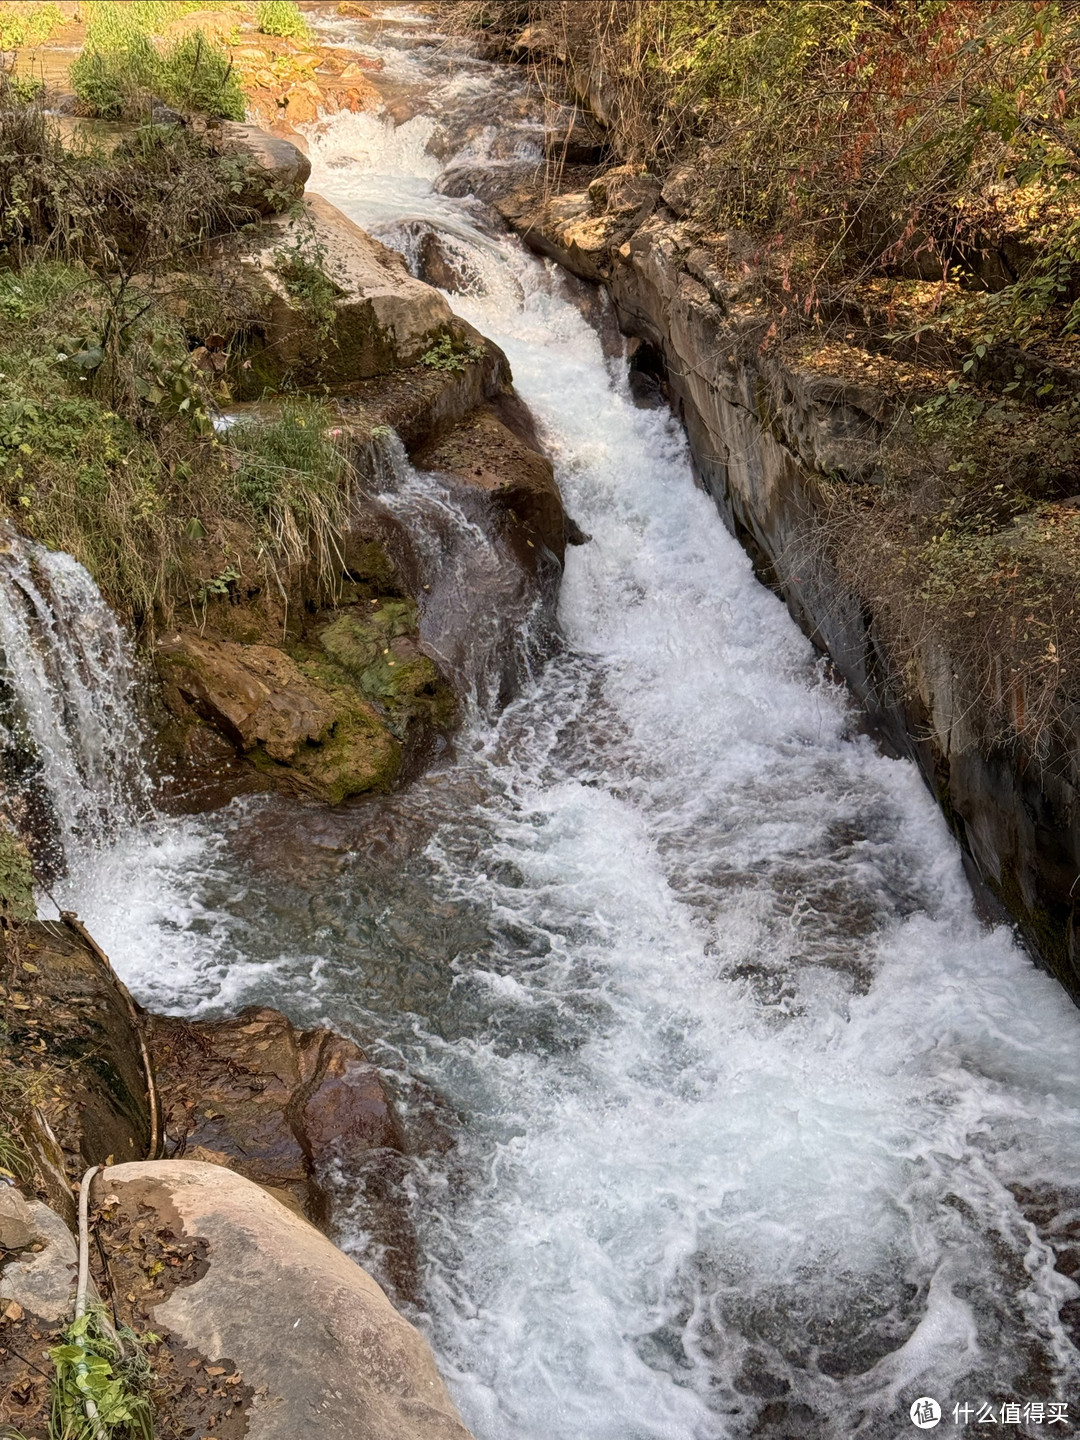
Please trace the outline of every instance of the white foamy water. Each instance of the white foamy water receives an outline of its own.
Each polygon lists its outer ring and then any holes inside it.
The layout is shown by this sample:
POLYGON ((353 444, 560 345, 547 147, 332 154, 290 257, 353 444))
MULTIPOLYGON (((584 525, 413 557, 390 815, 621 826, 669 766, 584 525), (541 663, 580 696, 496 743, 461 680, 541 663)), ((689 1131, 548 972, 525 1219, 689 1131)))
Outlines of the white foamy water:
POLYGON ((97 844, 147 808, 149 791, 141 751, 141 735, 134 704, 135 671, 128 641, 86 570, 69 555, 52 552, 6 528, 0 534, 0 745, 3 781, 11 818, 40 835, 40 860, 50 869, 69 865, 79 847, 97 844))
POLYGON ((312 147, 314 188, 407 251, 417 218, 453 228, 481 282, 454 306, 508 352, 518 388, 538 417, 571 513, 594 539, 568 554, 560 613, 567 646, 496 722, 475 722, 456 759, 401 797, 324 816, 279 802, 239 802, 221 815, 172 824, 98 856, 72 889, 120 969, 145 999, 190 1011, 256 997, 355 1030, 394 1072, 423 1076, 460 1118, 451 1155, 416 1161, 414 1211, 426 1264, 421 1321, 478 1440, 648 1440, 908 1434, 911 1401, 1067 1400, 1077 1394, 1078 1357, 1061 1312, 1080 1292, 1058 1269, 1046 1234, 1080 1218, 1080 1016, 1057 985, 1034 968, 1006 932, 977 922, 956 847, 916 772, 853 734, 848 704, 692 480, 683 436, 667 415, 633 407, 621 364, 609 361, 557 276, 506 238, 494 246, 472 210, 435 193, 429 122, 342 116, 327 122, 312 147))

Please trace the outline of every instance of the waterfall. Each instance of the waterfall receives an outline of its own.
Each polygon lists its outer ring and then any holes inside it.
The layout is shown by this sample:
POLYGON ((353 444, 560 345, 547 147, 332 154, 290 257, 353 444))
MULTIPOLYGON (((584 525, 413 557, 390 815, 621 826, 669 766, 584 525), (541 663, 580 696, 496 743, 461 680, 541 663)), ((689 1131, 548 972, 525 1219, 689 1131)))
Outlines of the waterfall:
POLYGON ((62 874, 73 861, 77 848, 100 844, 149 807, 150 786, 142 755, 142 738, 136 703, 135 665, 128 639, 85 568, 69 555, 51 551, 7 528, 0 536, 0 777, 8 816, 28 838, 42 874, 62 874))
POLYGON ((398 521, 409 553, 396 556, 413 575, 421 609, 421 640, 452 677, 456 693, 469 709, 489 719, 536 674, 539 664, 551 653, 553 622, 549 612, 555 575, 532 577, 516 560, 500 531, 489 497, 451 478, 414 469, 397 434, 387 429, 374 436, 370 466, 378 504, 398 521))

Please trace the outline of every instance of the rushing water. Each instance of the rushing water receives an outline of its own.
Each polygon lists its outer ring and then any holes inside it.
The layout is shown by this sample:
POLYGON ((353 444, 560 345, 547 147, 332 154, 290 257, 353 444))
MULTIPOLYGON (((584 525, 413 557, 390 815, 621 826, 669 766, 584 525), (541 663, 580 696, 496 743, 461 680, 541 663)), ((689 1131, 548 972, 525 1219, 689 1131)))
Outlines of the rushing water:
MULTIPOLYGON (((354 1032, 388 1070, 413 1134, 449 1116, 456 1142, 448 1153, 417 1155, 410 1181, 425 1267, 421 1316, 464 1415, 481 1440, 695 1440, 913 1434, 906 1409, 920 1394, 953 1404, 1069 1401, 1080 1369, 1069 1325, 1080 1289, 1055 1267, 1054 1248, 1080 1236, 1080 1015, 1011 940, 977 921, 956 848, 914 769, 855 733, 850 707, 692 480, 683 434, 665 413, 634 408, 621 361, 607 359, 564 280, 490 225, 461 178, 529 156, 530 126, 499 132, 489 117, 519 82, 422 41, 424 32, 399 13, 395 29, 337 26, 340 43, 378 46, 395 87, 421 111, 396 128, 385 116, 335 116, 313 140, 314 187, 409 255, 425 226, 436 226, 472 281, 454 306, 508 352, 519 391, 535 411, 571 512, 593 539, 568 555, 559 615, 565 643, 500 714, 480 704, 455 756, 401 795, 325 810, 282 800, 243 800, 207 817, 151 823, 86 857, 65 888, 144 1003, 196 1014, 259 999, 354 1032)), ((359 1204, 347 1242, 372 1259, 359 1204)), ((438 479, 407 481, 437 497, 438 479)))
POLYGON ((7 529, 0 532, 0 652, 4 664, 0 684, 0 767, 6 803, 11 816, 36 837, 39 868, 50 874, 64 870, 80 850, 107 841, 118 825, 148 810, 149 783, 141 758, 141 735, 135 707, 135 668, 127 639, 87 571, 67 554, 55 553, 7 529))

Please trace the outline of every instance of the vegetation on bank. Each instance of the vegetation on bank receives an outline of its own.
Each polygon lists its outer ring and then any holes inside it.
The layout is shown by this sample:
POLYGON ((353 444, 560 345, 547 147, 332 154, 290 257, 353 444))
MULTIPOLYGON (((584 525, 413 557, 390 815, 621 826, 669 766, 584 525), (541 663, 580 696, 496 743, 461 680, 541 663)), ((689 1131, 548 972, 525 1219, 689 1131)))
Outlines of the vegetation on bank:
POLYGON ((216 237, 253 222, 260 175, 234 154, 220 151, 196 125, 136 123, 111 150, 65 142, 38 102, 25 103, 5 92, 0 124, 0 503, 22 530, 83 560, 111 602, 137 625, 155 625, 183 606, 197 618, 209 599, 241 584, 266 585, 282 567, 310 562, 318 574, 334 571, 335 533, 351 497, 348 467, 319 402, 298 397, 275 419, 216 434, 212 417, 229 396, 223 373, 231 337, 242 337, 255 296, 201 261, 216 237))
POLYGON ((915 654, 930 645, 944 655, 991 740, 1017 736, 1040 755, 1080 698, 1080 353, 1080 89, 1074 67, 1080 48, 1080 8, 1063 0, 799 0, 771 7, 746 0, 600 0, 444 5, 447 24, 481 29, 507 53, 531 62, 548 93, 584 95, 599 74, 613 148, 623 159, 675 184, 689 239, 764 319, 748 336, 760 359, 867 381, 902 404, 873 484, 840 475, 819 477, 829 523, 814 523, 805 547, 828 556, 867 604, 902 683, 917 689, 915 654))

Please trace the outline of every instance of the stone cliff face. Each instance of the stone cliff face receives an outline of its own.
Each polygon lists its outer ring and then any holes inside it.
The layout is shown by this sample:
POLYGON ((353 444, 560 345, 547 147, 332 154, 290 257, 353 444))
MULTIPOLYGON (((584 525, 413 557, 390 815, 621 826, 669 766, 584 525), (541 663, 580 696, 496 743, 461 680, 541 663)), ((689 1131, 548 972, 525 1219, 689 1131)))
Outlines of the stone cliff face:
POLYGON ((777 359, 762 345, 773 317, 698 242, 680 214, 682 191, 693 176, 674 174, 664 184, 620 166, 594 178, 580 191, 541 198, 529 191, 508 196, 500 203, 504 216, 532 248, 609 291, 622 330, 642 343, 631 364, 663 378, 671 403, 686 425, 699 479, 753 559, 759 575, 783 597, 796 621, 837 667, 895 750, 915 758, 964 848, 973 878, 982 883, 996 918, 1012 917, 1032 950, 1075 996, 1080 996, 1080 966, 1074 888, 1080 865, 1077 744, 1060 735, 1055 753, 1038 761, 1013 744, 986 742, 979 721, 985 698, 964 693, 949 656, 929 641, 921 645, 901 677, 873 614, 838 573, 821 538, 825 519, 824 480, 874 481, 885 437, 903 440, 906 411, 881 388, 829 374, 827 368, 777 359))

